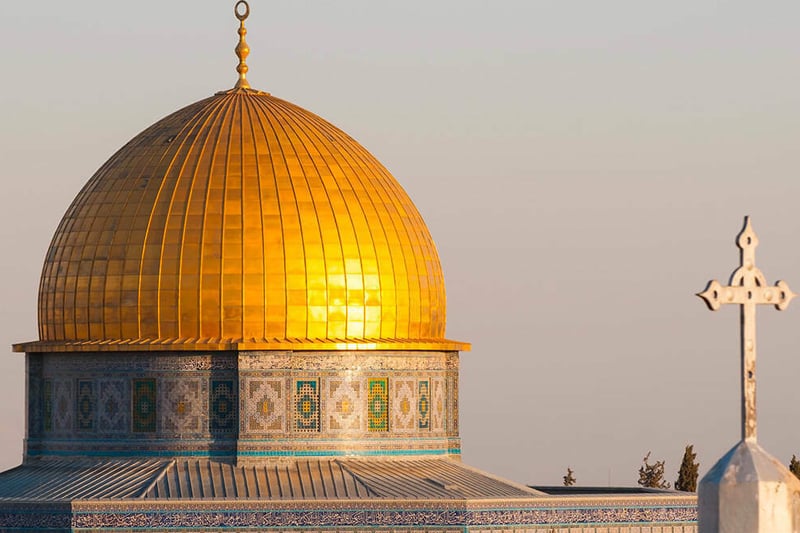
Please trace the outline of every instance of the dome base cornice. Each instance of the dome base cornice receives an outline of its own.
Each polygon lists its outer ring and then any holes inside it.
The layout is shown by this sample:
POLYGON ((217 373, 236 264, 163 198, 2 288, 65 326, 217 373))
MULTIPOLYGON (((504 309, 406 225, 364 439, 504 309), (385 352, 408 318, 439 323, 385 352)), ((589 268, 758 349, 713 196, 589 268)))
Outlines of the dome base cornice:
POLYGON ((60 341, 35 341, 13 345, 13 351, 19 353, 39 353, 165 351, 269 351, 282 350, 305 351, 370 350, 406 351, 469 351, 472 346, 468 343, 445 339, 361 339, 357 338, 335 339, 205 339, 176 338, 140 338, 136 339, 111 339, 60 341))

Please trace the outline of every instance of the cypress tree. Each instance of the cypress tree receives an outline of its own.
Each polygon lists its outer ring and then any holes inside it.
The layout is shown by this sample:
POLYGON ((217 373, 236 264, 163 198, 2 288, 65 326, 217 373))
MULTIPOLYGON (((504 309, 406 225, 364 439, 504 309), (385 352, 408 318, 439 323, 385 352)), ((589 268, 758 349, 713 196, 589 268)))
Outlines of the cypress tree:
POLYGON ((793 455, 791 460, 789 466, 790 471, 797 477, 800 479, 800 460, 799 462, 795 455, 793 455))
POLYGON ((675 485, 675 490, 690 492, 696 492, 697 486, 699 463, 695 462, 696 455, 693 451, 693 445, 687 445, 684 454, 675 485))

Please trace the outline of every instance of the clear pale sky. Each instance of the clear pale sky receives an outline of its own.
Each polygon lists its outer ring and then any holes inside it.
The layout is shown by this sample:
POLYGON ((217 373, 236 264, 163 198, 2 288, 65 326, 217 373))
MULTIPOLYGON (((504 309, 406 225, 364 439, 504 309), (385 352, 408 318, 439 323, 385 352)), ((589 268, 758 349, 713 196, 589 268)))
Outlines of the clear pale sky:
MULTIPOLYGON (((739 261, 734 239, 748 213, 761 240, 756 260, 771 284, 782 278, 800 293, 800 189, 798 147, 800 136, 800 3, 793 1, 613 1, 465 0, 357 1, 253 0, 249 28, 251 84, 323 116, 359 140, 391 170, 419 207, 438 245, 448 286, 448 337, 473 343, 473 350, 462 355, 461 386, 463 457, 468 463, 520 482, 557 485, 570 465, 580 484, 635 485, 644 454, 667 460, 668 481, 674 481, 685 444, 693 443, 704 472, 739 439, 738 312, 732 307, 712 314, 695 295, 713 277, 724 283, 739 261)), ((2 185, 0 287, 0 384, 0 470, 20 463, 24 428, 24 356, 10 352, 11 343, 36 339, 36 290, 44 255, 58 221, 82 185, 116 149, 155 120, 235 83, 233 0, 140 0, 132 2, 40 0, 0 2, 0 181, 2 185)), ((800 450, 800 300, 783 313, 763 306, 759 312, 759 438, 764 447, 784 462, 800 450)))

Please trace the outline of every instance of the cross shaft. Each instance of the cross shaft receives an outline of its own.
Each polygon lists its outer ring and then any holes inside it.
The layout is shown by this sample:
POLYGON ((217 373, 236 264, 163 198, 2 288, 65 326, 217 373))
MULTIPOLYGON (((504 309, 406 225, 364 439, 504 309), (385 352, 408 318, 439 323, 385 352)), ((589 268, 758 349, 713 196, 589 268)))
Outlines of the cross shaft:
POLYGON ((795 295, 784 281, 778 281, 774 287, 768 286, 764 276, 755 265, 755 249, 758 244, 758 239, 751 226, 749 217, 745 217, 744 227, 737 239, 737 245, 741 249, 740 266, 732 273, 729 285, 723 286, 715 280, 709 282, 705 291, 696 295, 703 299, 712 311, 718 310, 722 305, 735 304, 740 306, 741 351, 741 384, 742 440, 755 440, 757 436, 756 411, 756 305, 773 305, 779 310, 785 310, 795 295))

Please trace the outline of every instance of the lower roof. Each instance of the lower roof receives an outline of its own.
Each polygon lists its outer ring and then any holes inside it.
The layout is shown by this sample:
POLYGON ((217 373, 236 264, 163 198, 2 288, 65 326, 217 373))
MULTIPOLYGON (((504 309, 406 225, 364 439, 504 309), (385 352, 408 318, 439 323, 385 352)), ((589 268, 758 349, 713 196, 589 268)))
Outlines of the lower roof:
POLYGON ((394 460, 346 459, 305 460, 262 463, 241 466, 204 459, 145 460, 40 460, 28 463, 0 474, 0 502, 12 500, 60 502, 82 500, 187 500, 224 499, 247 500, 354 500, 397 499, 444 500, 529 498, 544 495, 538 491, 490 475, 451 459, 431 458, 394 460))

